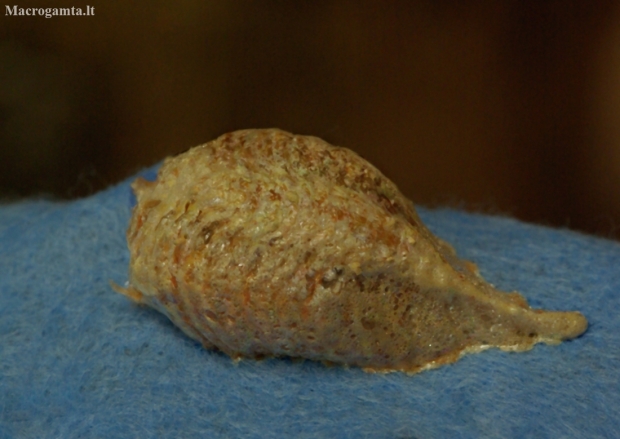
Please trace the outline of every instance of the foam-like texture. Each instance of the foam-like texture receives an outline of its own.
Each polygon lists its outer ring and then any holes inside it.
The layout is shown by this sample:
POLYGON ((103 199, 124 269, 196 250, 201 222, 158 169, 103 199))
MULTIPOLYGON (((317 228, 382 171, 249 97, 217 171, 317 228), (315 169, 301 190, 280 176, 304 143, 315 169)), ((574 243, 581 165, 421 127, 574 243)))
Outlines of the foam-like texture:
MULTIPOLYGON (((326 367, 319 363, 278 360, 233 362, 223 354, 207 351, 175 328, 165 317, 150 309, 138 307, 109 288, 110 279, 122 284, 127 280, 128 254, 124 237, 133 201, 128 181, 88 198, 71 202, 30 201, 0 206, 0 438, 287 438, 521 438, 525 437, 600 438, 617 437, 620 417, 620 244, 571 232, 524 224, 510 219, 469 214, 451 210, 418 210, 425 223, 438 235, 454 245, 460 256, 476 261, 484 277, 502 290, 519 290, 535 308, 582 311, 591 325, 582 337, 556 346, 538 345, 527 353, 508 353, 496 350, 470 355, 453 364, 411 376, 400 373, 373 375, 354 368, 326 367)), ((144 172, 153 179, 153 169, 144 172)))

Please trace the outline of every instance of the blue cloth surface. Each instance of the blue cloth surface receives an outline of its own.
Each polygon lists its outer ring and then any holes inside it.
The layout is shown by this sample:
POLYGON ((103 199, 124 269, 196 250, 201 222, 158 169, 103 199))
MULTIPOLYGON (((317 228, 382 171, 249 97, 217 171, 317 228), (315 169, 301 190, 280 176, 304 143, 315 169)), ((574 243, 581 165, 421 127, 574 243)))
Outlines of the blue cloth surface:
MULTIPOLYGON (((507 353, 495 349, 468 356, 453 364, 411 376, 402 373, 368 374, 356 368, 326 367, 319 363, 275 359, 234 363, 225 355, 203 349, 155 311, 135 305, 109 287, 110 278, 121 285, 127 280, 128 256, 125 233, 134 200, 127 181, 91 197, 71 202, 28 201, 0 206, 0 438, 286 438, 545 438, 596 438, 619 437, 620 417, 620 244, 571 232, 526 224, 510 219, 446 210, 419 209, 423 220, 436 234, 454 245, 460 256, 477 262, 484 277, 504 291, 519 290, 535 308, 582 311, 591 324, 584 336, 557 346, 538 345, 527 353, 507 353)), ((154 178, 154 168, 142 173, 154 178)))

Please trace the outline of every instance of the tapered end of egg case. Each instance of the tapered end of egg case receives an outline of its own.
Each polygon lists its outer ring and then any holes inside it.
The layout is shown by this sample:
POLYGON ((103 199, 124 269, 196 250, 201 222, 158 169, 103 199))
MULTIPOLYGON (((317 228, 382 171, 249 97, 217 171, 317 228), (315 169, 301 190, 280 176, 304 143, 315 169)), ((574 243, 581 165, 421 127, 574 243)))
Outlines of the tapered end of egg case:
POLYGON ((537 337, 543 342, 550 344, 555 344, 565 340, 569 340, 580 336, 587 330, 588 326, 587 320, 580 312, 572 311, 568 312, 560 311, 552 311, 534 310, 533 319, 536 324, 534 327, 538 329, 537 337))

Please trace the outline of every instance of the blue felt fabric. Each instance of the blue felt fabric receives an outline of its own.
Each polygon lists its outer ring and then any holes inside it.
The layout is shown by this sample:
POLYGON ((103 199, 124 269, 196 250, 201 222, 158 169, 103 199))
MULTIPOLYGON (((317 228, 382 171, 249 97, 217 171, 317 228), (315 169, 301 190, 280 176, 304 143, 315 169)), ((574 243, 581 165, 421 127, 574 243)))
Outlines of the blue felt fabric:
POLYGON ((216 438, 220 437, 283 438, 461 438, 502 437, 597 438, 618 437, 620 424, 620 244, 570 232, 523 224, 511 219, 469 214, 453 210, 421 211, 421 216, 435 233, 452 243, 461 255, 477 262, 484 276, 503 290, 520 290, 534 307, 583 311, 591 326, 583 337, 557 346, 538 345, 530 352, 517 354, 492 350, 466 357, 452 365, 410 376, 401 373, 370 375, 357 369, 329 368, 318 363, 277 360, 233 362, 223 354, 206 351, 154 311, 136 306, 111 290, 107 281, 125 282, 128 262, 125 234, 133 200, 128 181, 88 198, 70 202, 29 201, 0 206, 0 438, 216 438))

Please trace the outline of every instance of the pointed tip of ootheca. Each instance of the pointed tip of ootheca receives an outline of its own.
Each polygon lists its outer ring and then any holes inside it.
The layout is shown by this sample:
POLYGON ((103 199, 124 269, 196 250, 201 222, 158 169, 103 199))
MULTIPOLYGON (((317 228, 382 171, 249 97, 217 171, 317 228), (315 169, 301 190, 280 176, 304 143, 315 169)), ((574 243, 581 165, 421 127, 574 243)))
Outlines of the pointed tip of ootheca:
POLYGON ((297 136, 278 130, 247 130, 230 133, 164 162, 154 183, 138 180, 133 186, 138 198, 127 235, 130 252, 130 287, 119 292, 164 312, 177 326, 207 347, 215 347, 234 357, 288 356, 361 367, 370 371, 418 371, 455 361, 462 355, 494 346, 502 349, 525 350, 538 342, 552 343, 578 336, 587 328, 585 318, 579 313, 532 310, 520 294, 498 292, 478 275, 475 265, 459 260, 450 246, 434 236, 421 222, 412 205, 386 177, 352 151, 330 145, 314 137, 297 136))
POLYGON ((538 336, 541 342, 552 344, 575 338, 583 334, 587 330, 588 324, 587 320, 581 312, 573 311, 550 311, 534 310, 534 321, 538 324, 534 327, 538 328, 538 336))

